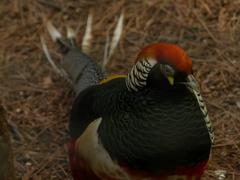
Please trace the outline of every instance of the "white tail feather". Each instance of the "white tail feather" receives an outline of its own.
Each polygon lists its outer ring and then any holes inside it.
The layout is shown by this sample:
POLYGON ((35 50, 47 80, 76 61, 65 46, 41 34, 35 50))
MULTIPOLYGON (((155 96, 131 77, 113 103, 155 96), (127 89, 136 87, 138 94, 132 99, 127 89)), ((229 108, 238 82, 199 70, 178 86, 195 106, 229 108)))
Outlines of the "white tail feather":
POLYGON ((106 39, 106 43, 104 49, 104 56, 102 66, 102 70, 105 70, 106 64, 107 64, 109 59, 108 58, 109 43, 110 39, 109 37, 109 33, 107 33, 106 39))
POLYGON ((116 27, 114 31, 112 41, 111 39, 110 48, 109 45, 109 35, 107 35, 105 48, 104 51, 104 59, 102 65, 102 69, 104 70, 109 61, 113 54, 120 40, 122 33, 123 29, 123 25, 124 15, 125 14, 121 13, 120 18, 118 20, 116 27))
POLYGON ((61 69, 56 65, 52 59, 47 47, 45 40, 42 36, 40 36, 41 44, 45 55, 47 59, 53 68, 55 72, 64 77, 67 81, 71 83, 71 81, 68 76, 66 72, 62 69, 61 69))
POLYGON ((53 41, 55 42, 62 37, 61 33, 55 28, 51 22, 52 21, 47 21, 46 26, 49 33, 53 41))
POLYGON ((72 39, 75 38, 76 34, 75 32, 71 27, 67 26, 66 30, 67 28, 67 37, 68 39, 72 39))
POLYGON ((72 46, 74 46, 75 42, 76 33, 73 29, 68 26, 67 26, 66 30, 67 28, 67 37, 70 41, 72 46))
POLYGON ((123 26, 124 15, 122 12, 121 14, 116 27, 114 31, 113 37, 110 45, 110 50, 109 52, 108 59, 110 59, 112 55, 114 52, 114 51, 120 40, 120 38, 122 34, 123 26))
POLYGON ((89 51, 91 41, 92 37, 92 22, 93 20, 91 12, 88 16, 86 29, 85 33, 83 37, 82 46, 82 51, 86 53, 90 52, 89 51))

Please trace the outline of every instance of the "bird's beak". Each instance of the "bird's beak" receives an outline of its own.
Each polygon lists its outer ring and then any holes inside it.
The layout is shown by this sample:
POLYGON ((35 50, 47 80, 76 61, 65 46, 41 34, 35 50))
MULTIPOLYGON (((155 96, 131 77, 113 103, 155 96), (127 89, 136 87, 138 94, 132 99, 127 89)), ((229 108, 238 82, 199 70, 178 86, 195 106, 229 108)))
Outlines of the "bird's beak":
POLYGON ((174 84, 174 77, 170 76, 167 76, 167 78, 169 82, 169 84, 173 86, 174 84))

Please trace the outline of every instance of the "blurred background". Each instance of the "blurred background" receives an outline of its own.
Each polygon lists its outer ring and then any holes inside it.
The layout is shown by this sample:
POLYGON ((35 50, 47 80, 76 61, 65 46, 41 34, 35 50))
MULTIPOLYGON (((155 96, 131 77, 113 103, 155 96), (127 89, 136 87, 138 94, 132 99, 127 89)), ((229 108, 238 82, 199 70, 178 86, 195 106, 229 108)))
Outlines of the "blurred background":
POLYGON ((67 1, 61 0, 1 0, 0 5, 0 102, 6 113, 6 117, 10 131, 17 179, 29 180, 50 179, 71 179, 66 149, 66 144, 68 137, 67 124, 73 98, 73 94, 65 81, 55 73, 47 61, 43 53, 40 42, 40 35, 45 36, 52 57, 57 61, 60 57, 47 33, 43 21, 44 17, 50 19, 63 34, 67 25, 75 29, 79 28, 78 41, 81 42, 84 33, 88 15, 91 11, 93 18, 93 37, 90 55, 101 65, 104 55, 104 47, 106 43, 106 37, 111 36, 121 12, 125 12, 123 33, 120 42, 107 67, 108 72, 119 74, 128 72, 132 65, 139 50, 147 44, 161 41, 175 43, 183 47, 194 62, 194 73, 200 84, 204 98, 207 104, 216 135, 216 139, 208 169, 204 175, 204 179, 217 179, 226 175, 226 179, 240 179, 240 48, 240 0, 104 0, 71 0, 67 1), (220 170, 224 170, 220 176, 218 174, 220 170))

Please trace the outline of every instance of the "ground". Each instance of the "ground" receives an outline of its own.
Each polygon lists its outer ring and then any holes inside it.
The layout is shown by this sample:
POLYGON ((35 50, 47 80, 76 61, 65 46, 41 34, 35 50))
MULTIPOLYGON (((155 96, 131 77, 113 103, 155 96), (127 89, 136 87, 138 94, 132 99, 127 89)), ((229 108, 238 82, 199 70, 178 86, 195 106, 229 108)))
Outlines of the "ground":
POLYGON ((0 83, 0 101, 7 113, 8 124, 11 130, 13 148, 15 159, 16 174, 19 179, 70 179, 70 173, 65 145, 68 139, 67 126, 69 112, 73 99, 73 95, 67 83, 54 72, 44 56, 40 42, 40 35, 45 37, 51 53, 55 60, 59 61, 60 57, 46 32, 43 20, 49 18, 63 33, 67 25, 79 29, 78 41, 81 42, 88 13, 93 13, 93 38, 90 56, 94 58, 101 65, 107 34, 111 35, 120 14, 124 11, 124 28, 121 40, 107 68, 110 73, 127 73, 133 63, 138 51, 146 44, 161 41, 175 43, 183 47, 193 60, 194 74, 200 83, 203 95, 208 107, 216 135, 216 139, 209 165, 203 179, 217 179, 215 170, 226 170, 227 179, 240 179, 240 63, 240 1, 236 0, 138 0, 127 1, 121 0, 71 1, 57 0, 48 1, 44 0, 17 0, 13 1, 3 0, 0 3, 0 83))

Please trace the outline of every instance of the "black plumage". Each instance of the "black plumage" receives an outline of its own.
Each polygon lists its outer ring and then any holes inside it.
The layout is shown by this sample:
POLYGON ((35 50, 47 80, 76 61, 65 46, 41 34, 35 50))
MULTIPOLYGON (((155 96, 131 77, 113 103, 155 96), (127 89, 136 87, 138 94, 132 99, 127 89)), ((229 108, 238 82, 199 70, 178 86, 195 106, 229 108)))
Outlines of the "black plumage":
MULTIPOLYGON (((202 112, 201 111, 194 95, 183 85, 179 85, 169 90, 158 88, 147 87, 140 91, 133 93, 128 91, 125 84, 125 78, 118 78, 101 85, 97 85, 85 90, 77 99, 74 105, 70 123, 74 127, 81 124, 81 128, 86 127, 90 122, 98 117, 102 117, 102 122, 98 130, 99 135, 99 139, 112 158, 120 163, 125 163, 133 168, 150 171, 171 171, 180 166, 189 166, 202 161, 207 160, 210 152, 211 143, 202 112)), ((73 136, 80 136, 84 130, 79 131, 77 127, 75 133, 72 130, 73 136)))

